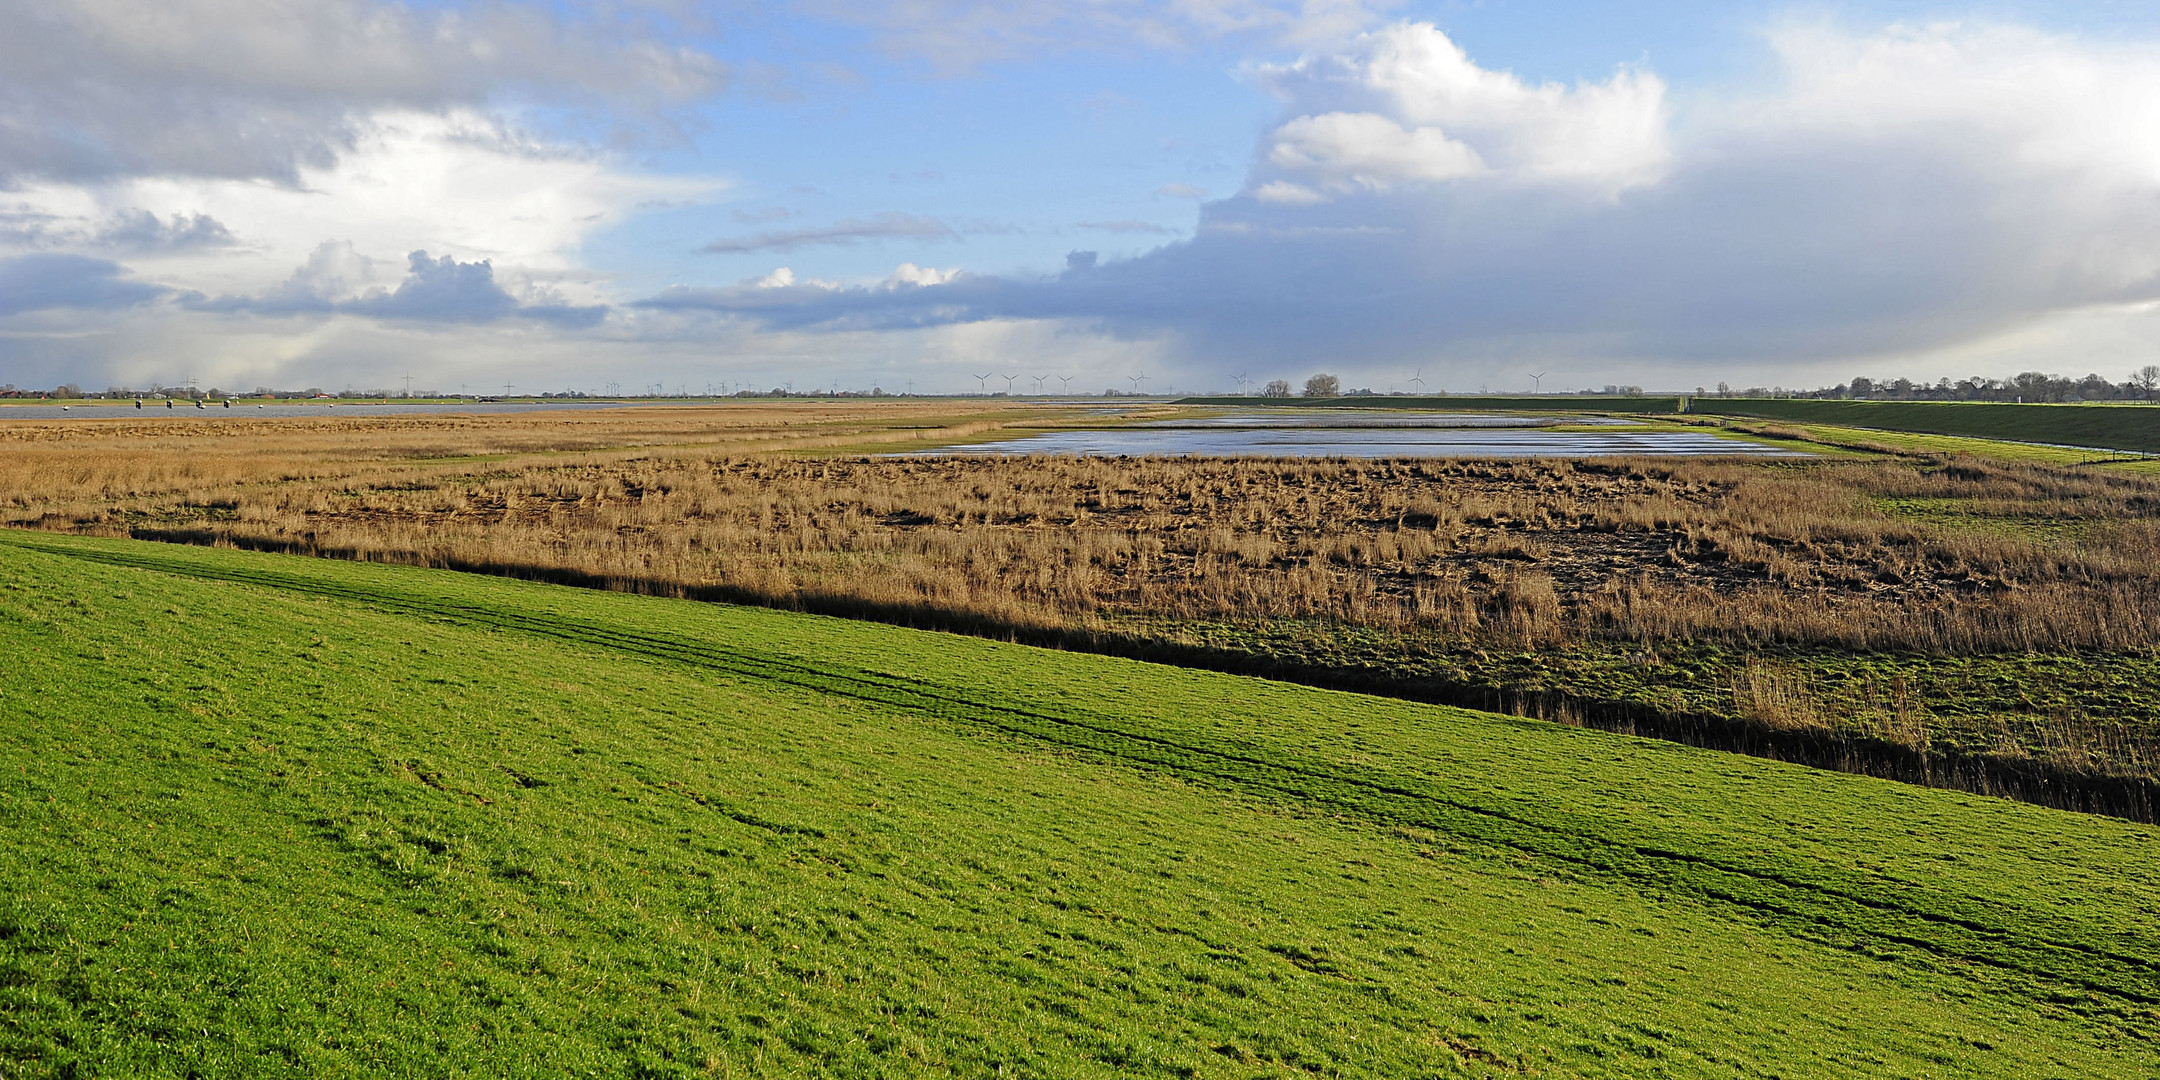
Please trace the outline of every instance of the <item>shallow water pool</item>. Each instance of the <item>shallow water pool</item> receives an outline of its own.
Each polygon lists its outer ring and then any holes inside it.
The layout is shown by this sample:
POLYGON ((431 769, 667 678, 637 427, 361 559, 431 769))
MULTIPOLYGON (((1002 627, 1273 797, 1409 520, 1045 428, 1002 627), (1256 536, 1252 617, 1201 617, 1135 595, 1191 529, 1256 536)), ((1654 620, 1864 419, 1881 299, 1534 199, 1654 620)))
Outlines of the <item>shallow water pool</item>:
POLYGON ((1423 457, 1517 458, 1522 457, 1694 456, 1801 457, 1810 455, 1780 447, 1689 432, 1589 432, 1497 427, 1314 427, 1298 426, 1259 428, 1136 427, 1100 430, 1053 432, 1019 438, 916 452, 904 456, 994 455, 1419 458, 1423 457))

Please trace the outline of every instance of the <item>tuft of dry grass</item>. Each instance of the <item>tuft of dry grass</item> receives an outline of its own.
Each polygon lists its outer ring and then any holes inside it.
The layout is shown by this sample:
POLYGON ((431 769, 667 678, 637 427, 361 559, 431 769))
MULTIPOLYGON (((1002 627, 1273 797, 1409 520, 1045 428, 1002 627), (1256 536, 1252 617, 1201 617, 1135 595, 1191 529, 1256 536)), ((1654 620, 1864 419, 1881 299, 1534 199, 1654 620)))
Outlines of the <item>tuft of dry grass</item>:
POLYGON ((1818 704, 1803 675, 1778 664, 1751 658, 1733 680, 1735 710, 1743 719, 1773 731, 1829 733, 1832 725, 1820 714, 1818 704))

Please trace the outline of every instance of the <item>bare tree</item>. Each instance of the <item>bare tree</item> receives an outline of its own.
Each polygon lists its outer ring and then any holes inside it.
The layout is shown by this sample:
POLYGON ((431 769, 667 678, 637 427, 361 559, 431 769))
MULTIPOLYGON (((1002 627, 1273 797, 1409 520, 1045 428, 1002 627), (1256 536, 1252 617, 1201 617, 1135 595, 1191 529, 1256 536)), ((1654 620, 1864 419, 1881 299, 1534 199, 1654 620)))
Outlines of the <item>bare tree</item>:
POLYGON ((1292 396, 1292 386, 1287 380, 1277 379, 1268 382, 1262 392, 1262 396, 1273 398, 1285 398, 1292 396))
POLYGON ((1340 380, 1336 375, 1322 373, 1311 376, 1306 382, 1304 388, 1304 397, 1340 397, 1340 380))
POLYGON ((2132 381, 2143 391, 2145 398, 2149 401, 2153 400, 2156 389, 2160 389, 2160 365, 2146 365, 2134 373, 2132 381))

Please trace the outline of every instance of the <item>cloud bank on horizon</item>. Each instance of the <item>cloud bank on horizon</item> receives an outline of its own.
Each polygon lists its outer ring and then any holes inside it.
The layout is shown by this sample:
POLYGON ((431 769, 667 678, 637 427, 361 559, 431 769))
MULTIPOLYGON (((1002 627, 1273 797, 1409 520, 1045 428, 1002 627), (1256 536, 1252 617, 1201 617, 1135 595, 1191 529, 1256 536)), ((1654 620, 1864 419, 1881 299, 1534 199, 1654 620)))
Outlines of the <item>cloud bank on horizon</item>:
POLYGON ((1866 29, 1764 13, 1753 78, 1676 82, 1643 59, 1570 81, 1516 75, 1412 12, 1344 2, 1030 5, 1023 15, 941 5, 811 5, 805 25, 856 43, 861 70, 795 76, 740 43, 725 17, 669 9, 493 6, 427 12, 359 0, 320 4, 0 0, 0 13, 33 30, 0 43, 0 382, 137 385, 189 375, 230 385, 373 384, 422 365, 442 381, 595 387, 607 382, 963 389, 982 365, 1201 389, 1228 384, 1227 371, 1340 372, 1348 384, 1513 388, 1534 368, 1547 385, 1835 382, 1859 370, 1912 375, 2127 369, 2148 363, 2160 280, 2160 38, 1995 22, 1900 23, 1866 29), (1213 160, 1176 140, 1152 139, 1151 175, 1109 159, 1075 166, 990 121, 1111 139, 1145 99, 1097 94, 1062 116, 1033 80, 1113 81, 1136 53, 1235 72, 1266 122, 1213 160), (889 120, 836 113, 912 94, 931 95, 923 136, 885 140, 889 120), (974 122, 986 141, 936 143, 953 167, 924 168, 920 146, 974 122))

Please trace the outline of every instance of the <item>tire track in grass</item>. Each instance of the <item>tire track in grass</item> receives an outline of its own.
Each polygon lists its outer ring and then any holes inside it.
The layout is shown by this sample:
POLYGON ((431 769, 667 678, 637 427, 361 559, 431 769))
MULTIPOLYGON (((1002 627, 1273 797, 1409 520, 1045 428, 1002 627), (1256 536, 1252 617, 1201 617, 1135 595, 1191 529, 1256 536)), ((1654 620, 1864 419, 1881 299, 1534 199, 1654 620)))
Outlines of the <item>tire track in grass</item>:
POLYGON ((1713 856, 1604 834, 1580 817, 1548 822, 1512 809, 1484 805, 1335 761, 1273 758, 1132 729, 1113 716, 1080 710, 1025 709, 967 694, 946 683, 834 664, 812 665, 738 648, 372 585, 366 587, 264 567, 223 566, 150 548, 128 551, 43 541, 15 532, 4 542, 41 553, 127 568, 313 595, 389 613, 536 636, 869 703, 1006 734, 1329 812, 1419 828, 1555 860, 1595 876, 1728 904, 1783 932, 1867 955, 1912 960, 1907 949, 1942 960, 1979 965, 2013 977, 2032 995, 2066 1005, 2066 988, 2142 1006, 2160 1005, 2160 963, 2153 958, 1990 918, 1970 908, 1986 905, 1978 898, 1931 897, 1946 902, 1926 907, 1878 886, 1794 866, 1739 865, 1713 856))

